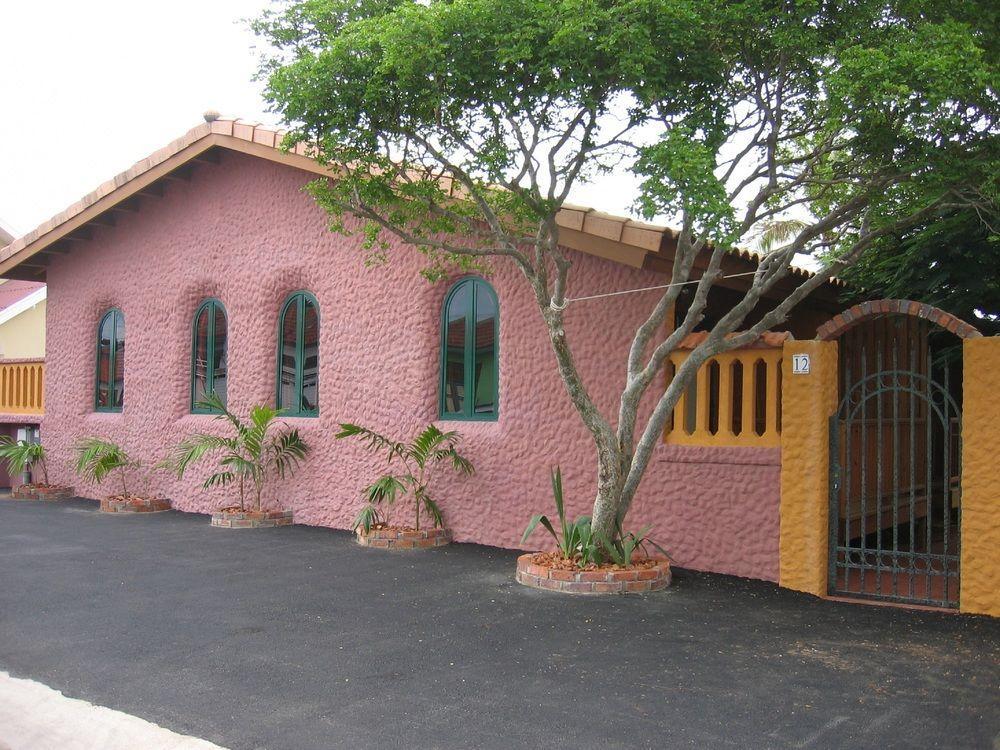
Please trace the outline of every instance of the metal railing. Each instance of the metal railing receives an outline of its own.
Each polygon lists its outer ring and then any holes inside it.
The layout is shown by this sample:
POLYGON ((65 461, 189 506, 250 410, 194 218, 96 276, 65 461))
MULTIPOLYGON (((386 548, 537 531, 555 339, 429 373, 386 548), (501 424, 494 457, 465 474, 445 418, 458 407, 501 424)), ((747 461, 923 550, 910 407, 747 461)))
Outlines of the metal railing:
POLYGON ((42 415, 44 411, 44 359, 31 359, 29 360, 0 360, 0 413, 34 415, 42 415))
MULTIPOLYGON (((668 423, 664 439, 666 443, 697 446, 753 447, 780 447, 781 419, 781 371, 782 351, 781 347, 735 349, 714 356, 699 368, 696 378, 680 398, 668 423)), ((667 376, 668 382, 689 354, 688 350, 677 350, 670 355, 667 376)))

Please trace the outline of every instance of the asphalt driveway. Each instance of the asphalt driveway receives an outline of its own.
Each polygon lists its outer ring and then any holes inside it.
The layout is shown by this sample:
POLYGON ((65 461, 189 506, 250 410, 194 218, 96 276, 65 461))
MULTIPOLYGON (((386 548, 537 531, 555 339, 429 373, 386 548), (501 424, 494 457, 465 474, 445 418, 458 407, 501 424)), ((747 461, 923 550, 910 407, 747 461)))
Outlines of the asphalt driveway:
POLYGON ((1000 738, 1000 622, 983 618, 826 602, 760 582, 680 571, 668 591, 642 596, 584 599, 526 589, 512 582, 515 552, 467 544, 412 555, 359 548, 345 532, 299 526, 269 530, 210 529, 206 516, 175 513, 121 517, 99 514, 93 502, 35 503, 0 500, 0 670, 231 748, 706 748, 995 748, 1000 738))

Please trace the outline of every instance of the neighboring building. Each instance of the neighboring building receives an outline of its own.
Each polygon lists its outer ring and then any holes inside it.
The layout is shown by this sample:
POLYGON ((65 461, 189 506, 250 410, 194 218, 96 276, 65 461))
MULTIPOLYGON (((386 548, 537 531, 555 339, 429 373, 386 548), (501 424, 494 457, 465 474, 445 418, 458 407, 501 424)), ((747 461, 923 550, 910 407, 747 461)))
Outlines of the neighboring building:
MULTIPOLYGON (((294 508, 297 522, 347 529, 379 465, 354 445, 333 439, 339 422, 354 422, 406 437, 432 420, 464 434, 463 449, 478 470, 472 478, 443 477, 433 488, 457 540, 515 548, 531 514, 552 511, 548 471, 562 466, 570 516, 587 512, 593 500, 596 464, 592 442, 566 396, 532 293, 514 268, 498 261, 487 278, 461 274, 433 285, 420 278, 421 253, 395 242, 389 266, 365 268, 359 248, 364 237, 330 233, 327 216, 301 188, 324 170, 301 151, 280 152, 275 131, 221 119, 190 131, 0 252, 0 276, 48 283, 50 299, 43 436, 49 448, 52 481, 71 483, 72 443, 88 434, 120 441, 135 456, 151 466, 193 431, 218 429, 211 415, 194 413, 193 400, 212 387, 239 413, 262 401, 284 407, 313 450, 298 474, 278 488, 281 505, 294 508)), ((817 329, 842 309, 837 284, 825 284, 797 309, 785 333, 767 334, 753 347, 728 354, 703 370, 696 386, 678 408, 633 505, 629 527, 653 524, 656 538, 681 566, 777 581, 797 547, 786 546, 782 497, 782 423, 795 416, 781 406, 782 393, 792 374, 788 342, 815 338, 817 329)), ((561 239, 574 261, 571 297, 663 285, 676 242, 671 230, 569 206, 560 213, 561 239)), ((649 293, 573 303, 566 322, 579 367, 596 401, 610 414, 620 393, 628 343, 651 303, 649 293)), ((162 472, 151 475, 151 487, 171 498, 178 510, 208 512, 232 497, 200 487, 207 465, 179 480, 162 472)), ((717 317, 746 281, 733 277, 712 291, 706 323, 717 317)), ((756 267, 751 255, 731 254, 723 271, 735 275, 756 267)), ((799 270, 775 294, 809 275, 799 270)), ((867 318, 867 312, 847 318, 852 326, 867 318)), ((765 299, 758 315, 777 302, 765 299)))
POLYGON ((45 283, 19 280, 0 280, 0 359, 42 359, 45 355, 45 323, 47 290, 45 283))
MULTIPOLYGON (((9 390, 8 381, 12 373, 20 372, 28 375, 27 382, 30 387, 32 372, 38 375, 36 393, 41 394, 41 366, 45 352, 45 329, 46 287, 44 282, 0 279, 0 402, 4 402, 3 389, 9 390)), ((16 439, 27 439, 37 437, 37 421, 40 416, 41 402, 39 397, 37 414, 0 414, 0 433, 16 439)), ((0 249, 13 241, 14 237, 0 223, 0 249)), ((0 466, 0 487, 10 487, 11 479, 0 466)))

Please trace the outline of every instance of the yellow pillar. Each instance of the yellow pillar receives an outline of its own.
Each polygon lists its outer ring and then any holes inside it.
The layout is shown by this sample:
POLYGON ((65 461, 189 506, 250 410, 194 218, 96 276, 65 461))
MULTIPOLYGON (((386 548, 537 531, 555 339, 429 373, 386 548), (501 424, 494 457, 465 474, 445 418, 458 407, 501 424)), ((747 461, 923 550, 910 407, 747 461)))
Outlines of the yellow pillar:
POLYGON ((997 447, 1000 443, 1000 354, 1000 337, 965 339, 963 361, 961 543, 961 568, 960 611, 1000 616, 1000 473, 997 469, 997 447))
POLYGON ((784 343, 782 359, 782 398, 780 548, 779 584, 785 587, 821 596, 827 593, 829 486, 829 418, 837 409, 838 389, 838 354, 837 341, 792 341, 784 343), (794 355, 807 355, 809 359, 808 373, 793 373, 794 355))

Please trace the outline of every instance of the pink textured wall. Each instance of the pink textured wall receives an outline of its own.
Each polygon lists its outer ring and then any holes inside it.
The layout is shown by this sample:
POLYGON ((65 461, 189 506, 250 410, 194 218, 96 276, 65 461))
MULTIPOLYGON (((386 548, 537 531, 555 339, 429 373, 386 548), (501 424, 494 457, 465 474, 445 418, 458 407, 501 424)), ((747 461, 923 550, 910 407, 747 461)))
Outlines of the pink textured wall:
MULTIPOLYGON (((440 307, 449 283, 431 285, 418 276, 420 254, 401 247, 389 267, 365 268, 356 249, 359 239, 329 233, 323 212, 301 190, 309 176, 289 168, 227 151, 220 165, 199 167, 190 183, 170 182, 162 199, 145 199, 138 214, 119 214, 118 226, 100 229, 93 240, 54 262, 48 273, 47 411, 42 431, 51 451, 53 481, 71 482, 71 445, 84 434, 112 438, 151 464, 165 456, 169 446, 193 431, 218 429, 210 416, 189 415, 190 332, 194 310, 207 295, 222 299, 229 316, 229 404, 242 412, 253 402, 274 402, 277 311, 289 293, 302 288, 314 292, 320 306, 320 418, 287 420, 301 428, 313 451, 294 480, 268 489, 273 503, 294 508, 297 522, 346 528, 357 509, 360 491, 379 466, 354 445, 332 440, 338 421, 356 421, 402 437, 437 417, 440 307), (119 415, 93 412, 95 329, 102 312, 113 305, 122 308, 126 321, 125 408, 119 415)), ((500 421, 444 424, 465 434, 464 450, 478 468, 475 478, 440 480, 436 492, 456 539, 515 548, 529 515, 552 508, 548 467, 562 465, 571 514, 587 513, 592 499, 595 469, 592 446, 560 383, 544 330, 524 280, 512 267, 498 261, 490 278, 500 300, 500 421)), ((772 450, 660 447, 628 525, 654 524, 655 536, 683 566, 773 580, 777 578, 779 456, 772 450)), ((586 381, 602 408, 614 414, 629 337, 651 302, 648 293, 570 306, 567 330, 586 381)), ((576 255, 571 297, 651 284, 661 278, 588 256, 576 255)), ((199 487, 210 468, 207 462, 181 481, 162 473, 153 476, 150 487, 169 496, 179 510, 205 512, 234 497, 199 487)), ((96 498, 101 488, 79 488, 96 498)), ((533 545, 549 544, 539 535, 533 545)))

